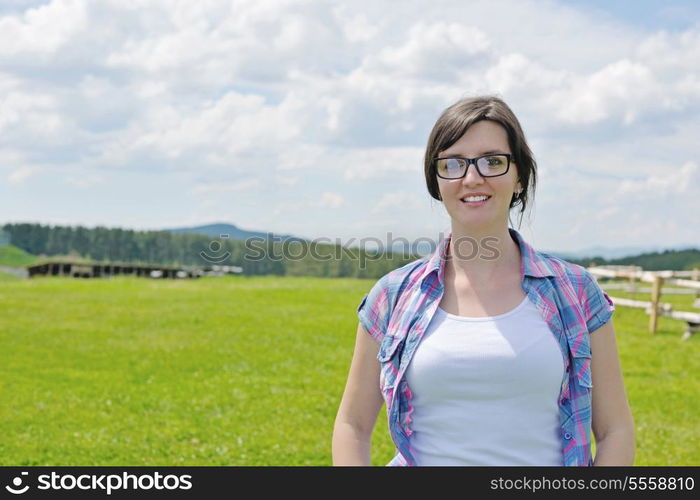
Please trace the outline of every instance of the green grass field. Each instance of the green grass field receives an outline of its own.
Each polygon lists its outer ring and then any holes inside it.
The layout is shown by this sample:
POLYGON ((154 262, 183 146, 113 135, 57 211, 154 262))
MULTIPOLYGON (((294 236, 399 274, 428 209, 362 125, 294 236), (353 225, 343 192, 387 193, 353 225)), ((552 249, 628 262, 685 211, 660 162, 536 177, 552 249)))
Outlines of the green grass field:
MULTIPOLYGON (((356 307, 374 281, 311 278, 233 277, 170 281, 129 278, 83 280, 64 278, 0 281, 0 385, 3 403, 0 407, 0 465, 330 465, 332 427, 350 363, 357 324, 356 307)), ((698 439, 700 339, 680 340, 684 323, 661 317, 656 336, 647 334, 647 316, 640 310, 618 307, 614 318, 626 385, 637 428, 637 465, 700 465, 698 439)), ((373 437, 372 461, 384 466, 394 454, 382 410, 373 437)), ((691 301, 690 295, 674 299, 691 301)))

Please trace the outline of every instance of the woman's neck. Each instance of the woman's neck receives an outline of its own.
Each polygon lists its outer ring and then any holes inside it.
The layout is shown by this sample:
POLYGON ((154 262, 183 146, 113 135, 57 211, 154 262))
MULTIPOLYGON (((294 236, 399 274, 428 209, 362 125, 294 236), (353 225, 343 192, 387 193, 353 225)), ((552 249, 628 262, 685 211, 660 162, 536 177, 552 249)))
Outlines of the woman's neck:
POLYGON ((507 226, 503 226, 496 229, 477 231, 467 231, 453 226, 448 253, 448 260, 447 264, 452 275, 456 278, 487 289, 490 284, 497 283, 520 266, 520 253, 517 242, 513 240, 507 226))

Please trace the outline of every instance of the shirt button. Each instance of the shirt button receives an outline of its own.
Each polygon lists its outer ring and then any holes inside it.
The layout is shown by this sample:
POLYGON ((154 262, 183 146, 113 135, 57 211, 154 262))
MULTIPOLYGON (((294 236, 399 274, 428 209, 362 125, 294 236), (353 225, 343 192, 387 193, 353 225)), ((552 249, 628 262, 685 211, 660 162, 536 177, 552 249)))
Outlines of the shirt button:
POLYGON ((564 437, 566 440, 570 440, 572 437, 572 435, 568 432, 567 431, 564 435, 564 437))

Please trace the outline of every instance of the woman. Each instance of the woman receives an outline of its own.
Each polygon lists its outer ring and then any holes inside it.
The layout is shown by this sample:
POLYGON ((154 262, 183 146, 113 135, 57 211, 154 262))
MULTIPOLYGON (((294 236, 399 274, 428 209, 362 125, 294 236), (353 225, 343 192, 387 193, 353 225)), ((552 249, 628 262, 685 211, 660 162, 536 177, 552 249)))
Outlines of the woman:
POLYGON ((486 96, 462 99, 445 110, 431 132, 425 154, 424 169, 428 192, 443 203, 451 219, 451 231, 430 258, 416 260, 380 278, 358 307, 359 322, 350 373, 335 422, 332 447, 334 465, 370 465, 370 438, 382 403, 386 402, 390 433, 398 452, 388 465, 632 465, 634 458, 634 426, 624 389, 612 322, 613 304, 586 269, 532 248, 516 230, 508 227, 510 209, 520 204, 521 215, 535 191, 536 164, 516 116, 499 97, 486 96), (591 428, 596 438, 596 458, 591 458, 591 428))

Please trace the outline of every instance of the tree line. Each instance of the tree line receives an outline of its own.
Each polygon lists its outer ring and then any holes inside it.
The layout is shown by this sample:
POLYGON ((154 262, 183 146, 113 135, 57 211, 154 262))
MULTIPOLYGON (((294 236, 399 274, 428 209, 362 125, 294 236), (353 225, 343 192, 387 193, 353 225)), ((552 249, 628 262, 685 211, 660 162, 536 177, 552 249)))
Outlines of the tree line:
MULTIPOLYGON (((285 275, 340 277, 379 278, 388 272, 421 257, 411 253, 373 252, 364 249, 309 242, 254 239, 243 240, 213 239, 205 235, 190 233, 173 234, 167 231, 140 231, 120 228, 69 226, 54 226, 31 223, 15 223, 2 226, 11 243, 31 254, 49 257, 71 255, 102 262, 169 265, 178 266, 208 266, 213 264, 241 266, 244 274, 257 275, 268 274, 285 275)), ((669 250, 616 259, 597 257, 586 259, 565 259, 583 266, 614 264, 619 265, 637 265, 646 270, 680 270, 700 268, 700 249, 669 250)))
POLYGON ((695 268, 700 268, 700 249, 692 248, 679 250, 665 250, 661 252, 654 252, 614 259, 607 260, 601 257, 596 257, 579 261, 568 260, 587 267, 593 265, 634 265, 642 267, 646 271, 671 270, 691 270, 695 268))
POLYGON ((229 239, 213 239, 209 236, 191 233, 174 234, 167 231, 142 231, 120 228, 69 226, 54 226, 31 223, 12 223, 2 226, 12 245, 36 256, 74 256, 100 262, 192 266, 228 265, 242 267, 243 274, 254 275, 271 274, 275 275, 374 278, 378 278, 390 271, 419 258, 419 255, 368 251, 363 249, 295 240, 281 241, 273 239, 251 238, 246 241, 229 239))

